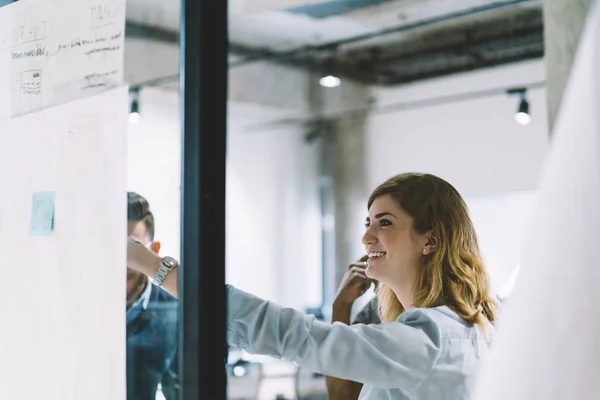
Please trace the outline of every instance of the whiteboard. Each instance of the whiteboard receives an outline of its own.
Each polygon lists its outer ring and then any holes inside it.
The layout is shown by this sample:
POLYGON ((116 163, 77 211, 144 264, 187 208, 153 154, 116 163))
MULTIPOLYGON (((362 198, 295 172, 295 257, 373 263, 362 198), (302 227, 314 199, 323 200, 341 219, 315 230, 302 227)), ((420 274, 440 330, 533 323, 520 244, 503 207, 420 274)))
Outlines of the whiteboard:
POLYGON ((0 319, 2 326, 0 337, 0 398, 20 400, 117 400, 125 398, 125 336, 125 275, 127 215, 126 206, 126 134, 128 111, 128 88, 117 88, 99 95, 9 120, 0 121, 0 250, 2 286, 0 293, 0 319), (51 227, 43 225, 48 209, 38 213, 34 204, 40 193, 53 193, 54 213, 51 227))
POLYGON ((519 400, 600 399, 600 252, 600 107, 600 3, 596 2, 590 11, 555 127, 551 152, 547 161, 541 181, 538 204, 529 242, 523 253, 523 264, 513 292, 501 316, 498 333, 494 340, 491 355, 484 366, 475 400, 519 400))
POLYGON ((102 1, 80 0, 22 0, 0 8, 0 120, 22 115, 78 98, 87 97, 119 85, 123 79, 125 14, 125 0, 106 0, 102 1))

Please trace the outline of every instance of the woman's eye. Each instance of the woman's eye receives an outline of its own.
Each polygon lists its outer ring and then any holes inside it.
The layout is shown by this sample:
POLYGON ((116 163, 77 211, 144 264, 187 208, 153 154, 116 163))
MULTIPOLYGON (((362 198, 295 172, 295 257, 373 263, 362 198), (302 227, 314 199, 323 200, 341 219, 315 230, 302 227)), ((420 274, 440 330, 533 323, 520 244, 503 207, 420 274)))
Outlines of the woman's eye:
POLYGON ((364 224, 365 229, 369 228, 370 224, 369 220, 368 222, 367 220, 364 224))
POLYGON ((389 226, 391 225, 391 221, 390 221, 386 219, 381 219, 380 222, 380 226, 384 227, 389 226))

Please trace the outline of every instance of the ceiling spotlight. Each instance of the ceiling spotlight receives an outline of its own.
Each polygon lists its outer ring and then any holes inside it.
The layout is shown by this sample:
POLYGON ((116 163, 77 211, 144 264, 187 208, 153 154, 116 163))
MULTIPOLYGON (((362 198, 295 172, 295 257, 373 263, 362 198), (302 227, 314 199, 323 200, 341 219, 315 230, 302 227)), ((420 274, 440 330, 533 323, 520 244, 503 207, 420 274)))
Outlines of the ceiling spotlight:
POLYGON ((130 108, 129 122, 134 124, 138 122, 140 118, 139 107, 139 88, 134 88, 130 90, 131 99, 130 108))
POLYGON ((246 371, 244 367, 242 366, 237 366, 233 367, 233 374, 237 377, 241 377, 245 375, 246 373, 246 371))
POLYGON ((532 119, 529 110, 529 105, 528 101, 524 98, 520 101, 518 109, 514 116, 516 122, 522 125, 526 125, 530 123, 532 119))
POLYGON ((327 75, 320 78, 319 82, 321 86, 329 88, 337 87, 341 85, 341 80, 339 77, 331 75, 327 75))
POLYGON ((522 125, 526 125, 530 123, 532 119, 531 117, 529 103, 526 98, 526 88, 519 88, 517 89, 513 89, 506 91, 510 95, 518 95, 520 99, 517 111, 514 116, 516 122, 522 125))
POLYGON ((131 110, 129 116, 129 122, 134 124, 138 122, 139 122, 140 117, 139 110, 138 112, 139 106, 138 101, 134 101, 131 105, 131 110))
POLYGON ((231 371, 234 376, 238 377, 242 377, 246 375, 249 371, 248 372, 248 367, 250 363, 248 361, 241 359, 240 359, 234 363, 231 367, 231 371))
POLYGON ((515 121, 520 124, 525 125, 529 124, 531 121, 531 116, 529 112, 529 105, 528 101, 524 98, 522 98, 519 104, 519 106, 516 114, 515 115, 515 121))

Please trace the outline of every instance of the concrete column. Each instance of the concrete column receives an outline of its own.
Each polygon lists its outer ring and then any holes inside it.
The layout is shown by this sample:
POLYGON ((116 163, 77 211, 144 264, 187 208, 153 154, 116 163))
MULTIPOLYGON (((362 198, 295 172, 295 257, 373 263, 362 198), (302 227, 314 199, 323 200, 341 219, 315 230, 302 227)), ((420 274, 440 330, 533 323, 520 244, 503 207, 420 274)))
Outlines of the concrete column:
MULTIPOLYGON (((363 108, 369 103, 370 91, 367 86, 345 81, 337 88, 323 88, 313 85, 310 103, 314 118, 323 117, 313 128, 318 136, 321 158, 321 201, 323 213, 323 302, 327 305, 333 301, 338 286, 349 264, 362 254, 362 246, 360 242, 362 233, 362 220, 366 214, 366 202, 370 192, 366 184, 365 136, 365 118, 328 118, 344 110, 363 108)), ((314 85, 318 82, 318 75, 312 79, 314 85)))
POLYGON ((545 56, 547 76, 547 99, 550 131, 552 131, 566 84, 568 80, 574 56, 576 52, 587 15, 593 0, 545 0, 544 5, 545 47, 545 56))
POLYGON ((336 260, 335 279, 336 287, 341 281, 349 264, 353 262, 364 253, 361 239, 363 228, 363 222, 367 212, 366 204, 370 191, 366 183, 365 141, 366 137, 364 118, 348 120, 339 120, 334 123, 334 160, 335 214, 336 260))

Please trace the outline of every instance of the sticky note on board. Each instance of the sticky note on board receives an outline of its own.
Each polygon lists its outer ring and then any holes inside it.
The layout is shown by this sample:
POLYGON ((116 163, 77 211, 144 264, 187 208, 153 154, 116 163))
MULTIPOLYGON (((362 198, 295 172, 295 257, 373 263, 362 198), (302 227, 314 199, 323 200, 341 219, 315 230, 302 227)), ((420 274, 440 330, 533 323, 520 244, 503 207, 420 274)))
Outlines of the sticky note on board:
POLYGON ((54 226, 55 192, 37 192, 33 194, 32 210, 30 226, 30 236, 49 236, 53 233, 54 226))

